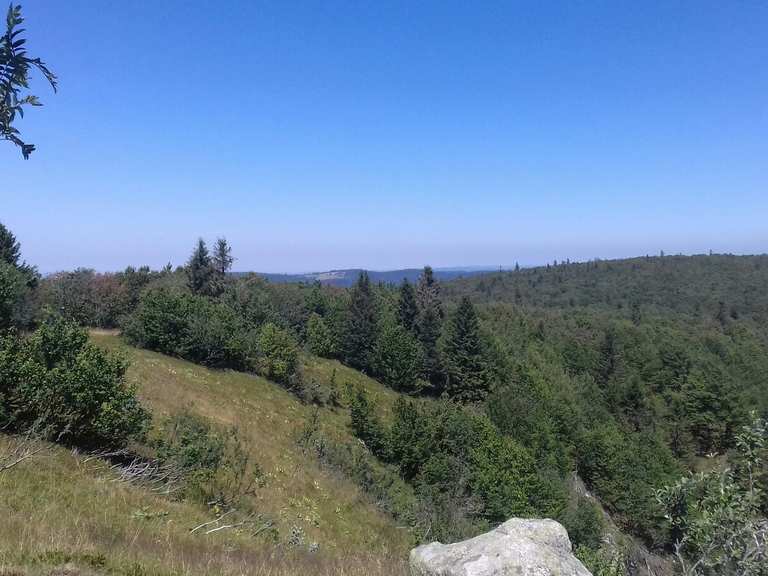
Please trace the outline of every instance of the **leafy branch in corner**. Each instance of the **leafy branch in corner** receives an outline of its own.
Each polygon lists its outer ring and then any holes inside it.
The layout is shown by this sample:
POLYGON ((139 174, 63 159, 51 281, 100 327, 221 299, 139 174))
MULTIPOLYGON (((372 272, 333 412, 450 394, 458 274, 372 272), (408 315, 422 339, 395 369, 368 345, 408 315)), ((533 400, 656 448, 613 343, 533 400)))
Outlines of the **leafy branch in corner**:
POLYGON ((57 78, 39 58, 30 58, 24 46, 27 40, 20 36, 26 30, 20 27, 24 20, 21 14, 21 6, 10 4, 6 19, 6 32, 0 39, 0 138, 11 142, 19 147, 25 160, 35 150, 35 146, 22 141, 19 130, 13 124, 17 117, 24 118, 24 106, 43 106, 37 96, 27 93, 29 89, 29 75, 31 69, 36 69, 44 76, 55 92, 57 88, 57 78))

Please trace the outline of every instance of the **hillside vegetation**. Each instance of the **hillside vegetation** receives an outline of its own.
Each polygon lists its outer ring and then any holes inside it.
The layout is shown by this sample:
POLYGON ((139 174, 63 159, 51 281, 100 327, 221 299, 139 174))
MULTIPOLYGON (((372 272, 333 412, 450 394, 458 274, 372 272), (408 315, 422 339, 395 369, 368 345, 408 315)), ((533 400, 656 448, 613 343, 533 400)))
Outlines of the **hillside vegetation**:
POLYGON ((43 279, 19 260, 18 248, 5 263, 7 296, 1 319, 10 328, 0 340, 0 351, 9 369, 0 370, 0 407, 17 439, 44 420, 46 437, 78 449, 121 449, 118 459, 135 458, 178 475, 181 487, 170 500, 208 513, 217 529, 225 513, 253 545, 283 555, 312 555, 319 562, 373 553, 376 567, 402 556, 409 546, 429 540, 454 541, 476 535, 512 516, 553 517, 566 525, 578 555, 597 576, 635 574, 652 552, 659 557, 677 556, 681 567, 707 565, 714 572, 761 565, 768 487, 765 417, 768 413, 768 348, 765 329, 764 258, 721 256, 644 258, 612 262, 566 263, 442 283, 427 266, 415 284, 376 285, 364 271, 350 289, 314 284, 272 284, 257 276, 235 277, 228 273, 233 260, 227 241, 219 238, 212 253, 200 239, 184 268, 130 269, 112 275, 80 270, 43 279), (76 325, 123 329, 123 339, 100 332, 89 345, 76 325), (728 487, 728 500, 714 502, 710 497, 717 483, 728 487), (734 520, 723 535, 723 523, 707 520, 730 515, 734 520), (575 489, 581 479, 600 504, 575 489))
MULTIPOLYGON (((407 530, 398 526, 355 485, 331 469, 321 468, 314 456, 306 454, 299 444, 300 433, 311 419, 314 410, 278 386, 254 375, 213 370, 151 352, 128 347, 116 335, 96 332, 91 337, 98 346, 124 354, 130 363, 126 380, 136 385, 141 402, 152 410, 157 424, 165 417, 186 409, 223 427, 235 426, 261 472, 262 480, 247 504, 260 515, 259 522, 273 521, 275 527, 256 540, 241 530, 228 530, 208 535, 189 533, 192 528, 217 517, 213 509, 153 493, 140 486, 118 481, 108 462, 49 445, 41 452, 0 477, 1 494, 0 565, 21 567, 32 572, 70 563, 85 571, 134 574, 211 573, 291 574, 310 570, 314 573, 398 574, 412 538, 407 530), (298 543, 288 546, 291 537, 298 543)), ((322 384, 334 374, 340 383, 364 387, 386 403, 394 395, 373 381, 332 361, 313 359, 305 369, 322 384)), ((341 442, 350 441, 347 410, 319 410, 319 429, 341 442)), ((3 448, 17 440, 3 435, 3 448)))

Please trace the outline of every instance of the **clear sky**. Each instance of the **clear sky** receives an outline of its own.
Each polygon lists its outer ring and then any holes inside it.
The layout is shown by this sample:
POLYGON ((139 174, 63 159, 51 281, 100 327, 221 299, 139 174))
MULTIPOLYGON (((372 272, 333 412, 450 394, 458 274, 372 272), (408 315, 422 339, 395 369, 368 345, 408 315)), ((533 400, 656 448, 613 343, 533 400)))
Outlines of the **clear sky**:
POLYGON ((768 251, 768 3, 761 0, 496 2, 336 2, 25 0, 30 53, 41 56, 61 78, 57 96, 38 81, 33 86, 46 105, 29 113, 19 128, 39 148, 28 162, 9 144, 0 142, 0 219, 21 239, 25 258, 45 271, 85 266, 107 271, 140 264, 183 263, 197 237, 227 236, 238 259, 234 269, 295 272, 350 267, 380 269, 416 266, 501 265, 659 253, 722 251, 749 253, 768 251))

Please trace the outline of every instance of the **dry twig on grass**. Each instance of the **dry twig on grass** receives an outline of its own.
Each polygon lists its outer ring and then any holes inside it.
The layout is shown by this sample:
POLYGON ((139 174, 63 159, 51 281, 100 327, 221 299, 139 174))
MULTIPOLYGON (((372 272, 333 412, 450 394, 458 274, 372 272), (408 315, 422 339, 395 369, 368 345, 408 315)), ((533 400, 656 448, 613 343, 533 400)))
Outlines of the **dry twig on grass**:
POLYGON ((13 440, 13 446, 0 454, 0 474, 33 457, 43 450, 44 446, 39 439, 31 435, 25 435, 13 440))
MULTIPOLYGON (((44 438, 48 436, 47 432, 41 421, 37 421, 24 432, 16 435, 8 436, 11 440, 11 446, 0 453, 0 474, 35 456, 45 448, 44 438)), ((59 440, 68 430, 64 430, 55 440, 59 440)), ((4 427, 0 431, 5 431, 4 427)))
POLYGON ((271 519, 264 522, 256 528, 256 524, 263 519, 262 515, 253 513, 250 514, 242 520, 228 524, 220 524, 221 520, 237 511, 235 509, 231 509, 212 520, 201 524, 191 529, 189 533, 194 533, 208 527, 213 526, 201 533, 206 535, 229 529, 242 528, 247 526, 254 527, 250 534, 254 537, 263 532, 273 527, 274 524, 271 519))

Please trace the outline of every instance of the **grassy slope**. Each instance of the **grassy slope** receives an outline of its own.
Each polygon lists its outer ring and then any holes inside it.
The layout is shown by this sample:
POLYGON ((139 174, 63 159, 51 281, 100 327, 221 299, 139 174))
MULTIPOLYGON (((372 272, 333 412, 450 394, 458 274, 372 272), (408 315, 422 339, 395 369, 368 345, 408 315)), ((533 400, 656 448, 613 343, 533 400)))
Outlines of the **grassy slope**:
MULTIPOLYGON (((320 469, 311 456, 302 455, 295 438, 313 411, 281 388, 261 378, 231 371, 212 371, 184 361, 126 346, 116 335, 94 334, 93 339, 98 345, 125 353, 131 363, 127 379, 137 385, 142 401, 153 409, 155 419, 186 408, 224 425, 236 425, 268 479, 266 485, 258 491, 254 507, 275 520, 283 540, 295 525, 304 531, 306 542, 320 543, 320 555, 293 554, 274 560, 274 546, 229 531, 207 536, 189 534, 189 529, 213 517, 204 508, 156 496, 140 488, 116 482, 108 467, 97 460, 86 461, 61 448, 51 447, 32 460, 0 476, 0 565, 46 566, 67 561, 71 556, 79 566, 107 564, 97 572, 142 573, 131 567, 136 562, 148 573, 249 573, 261 574, 320 573, 399 574, 409 544, 407 532, 375 508, 353 484, 330 471, 320 469)), ((310 358, 305 367, 306 376, 326 385, 335 369, 337 383, 342 390, 347 382, 366 386, 387 408, 397 395, 364 376, 333 361, 310 358)), ((347 409, 319 411, 321 427, 327 435, 350 441, 347 409)), ((0 448, 12 440, 0 435, 0 448)))

